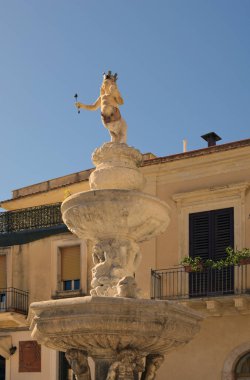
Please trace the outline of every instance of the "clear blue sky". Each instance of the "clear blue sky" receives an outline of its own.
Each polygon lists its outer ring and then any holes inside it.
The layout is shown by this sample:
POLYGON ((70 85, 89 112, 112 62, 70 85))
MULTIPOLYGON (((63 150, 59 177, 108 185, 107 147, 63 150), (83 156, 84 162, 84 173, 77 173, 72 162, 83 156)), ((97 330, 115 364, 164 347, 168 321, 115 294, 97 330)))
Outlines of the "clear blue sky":
POLYGON ((109 135, 101 123, 99 112, 89 112, 82 110, 79 116, 74 106, 74 94, 78 92, 80 101, 90 103, 98 97, 103 71, 112 70, 119 73, 118 85, 125 101, 121 111, 128 124, 128 144, 136 147, 145 153, 150 151, 160 156, 182 152, 182 139, 188 139, 188 150, 199 149, 207 145, 199 136, 213 130, 222 137, 224 143, 250 137, 250 0, 87 0, 2 0, 0 15, 0 103, 1 155, 0 200, 11 198, 11 190, 92 167, 91 154, 94 148, 109 140, 109 135))

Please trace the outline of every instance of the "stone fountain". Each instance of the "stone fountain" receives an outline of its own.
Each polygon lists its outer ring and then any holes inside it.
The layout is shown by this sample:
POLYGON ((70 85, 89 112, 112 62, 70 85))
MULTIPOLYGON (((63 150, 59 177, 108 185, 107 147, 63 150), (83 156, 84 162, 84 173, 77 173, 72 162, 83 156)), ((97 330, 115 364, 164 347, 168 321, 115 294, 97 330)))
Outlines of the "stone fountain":
POLYGON ((30 307, 32 336, 42 344, 53 349, 66 352, 66 356, 78 380, 91 380, 88 357, 95 361, 95 380, 131 380, 142 379, 147 380, 156 379, 156 373, 164 359, 165 354, 189 342, 199 330, 200 316, 188 309, 167 301, 143 299, 140 290, 137 286, 134 275, 141 259, 139 243, 152 238, 163 232, 168 226, 170 219, 168 205, 157 198, 142 192, 145 180, 139 168, 142 162, 141 152, 126 144, 126 124, 119 111, 119 105, 124 104, 116 83, 117 76, 109 72, 104 77, 99 99, 92 105, 76 104, 78 108, 94 110, 100 107, 103 124, 110 132, 111 140, 95 150, 92 157, 95 168, 90 177, 90 191, 75 194, 67 198, 62 205, 63 220, 70 230, 79 237, 93 241, 93 265, 90 296, 32 303, 30 307))

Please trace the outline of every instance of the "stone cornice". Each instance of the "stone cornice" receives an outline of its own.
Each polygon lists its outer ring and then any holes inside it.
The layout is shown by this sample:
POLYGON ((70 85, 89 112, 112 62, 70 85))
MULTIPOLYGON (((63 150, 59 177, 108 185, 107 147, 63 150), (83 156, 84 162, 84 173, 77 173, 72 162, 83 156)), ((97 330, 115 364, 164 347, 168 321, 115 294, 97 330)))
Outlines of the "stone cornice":
POLYGON ((239 315, 243 315, 250 316, 250 294, 240 294, 242 295, 237 295, 216 297, 210 298, 189 299, 177 302, 194 310, 199 311, 205 317, 217 317, 239 315))
POLYGON ((217 186, 199 190, 194 190, 196 191, 174 194, 173 199, 177 204, 181 203, 181 204, 186 206, 196 203, 216 200, 217 202, 220 198, 224 200, 230 198, 240 197, 243 193, 244 195, 246 191, 250 186, 250 182, 242 182, 244 183, 230 184, 223 186, 217 186))
POLYGON ((218 151, 216 154, 204 155, 190 156, 188 160, 180 159, 182 160, 157 161, 158 165, 143 166, 142 170, 147 179, 153 176, 157 176, 158 182, 163 183, 168 183, 189 180, 196 180, 200 178, 205 178, 210 176, 219 175, 235 172, 240 172, 243 170, 250 169, 250 147, 245 147, 237 150, 218 151))

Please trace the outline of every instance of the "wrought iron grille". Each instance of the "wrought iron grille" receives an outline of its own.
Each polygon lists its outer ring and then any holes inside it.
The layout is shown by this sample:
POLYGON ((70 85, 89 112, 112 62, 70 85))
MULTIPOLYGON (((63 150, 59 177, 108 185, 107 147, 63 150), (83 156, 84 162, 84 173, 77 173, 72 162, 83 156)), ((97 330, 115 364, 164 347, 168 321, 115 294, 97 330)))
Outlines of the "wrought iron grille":
POLYGON ((190 273, 185 271, 183 266, 179 266, 161 270, 151 270, 151 298, 156 299, 168 300, 201 297, 212 297, 224 295, 250 293, 250 265, 237 265, 229 268, 225 268, 220 270, 208 268, 203 270, 202 272, 196 272, 190 273))
POLYGON ((14 288, 6 288, 4 289, 0 289, 0 312, 8 312, 12 311, 27 315, 28 311, 28 292, 14 288))
POLYGON ((4 233, 15 232, 25 230, 39 229, 58 225, 63 224, 60 208, 61 204, 57 203, 52 205, 39 206, 30 208, 22 209, 16 211, 0 212, 0 233, 4 233))

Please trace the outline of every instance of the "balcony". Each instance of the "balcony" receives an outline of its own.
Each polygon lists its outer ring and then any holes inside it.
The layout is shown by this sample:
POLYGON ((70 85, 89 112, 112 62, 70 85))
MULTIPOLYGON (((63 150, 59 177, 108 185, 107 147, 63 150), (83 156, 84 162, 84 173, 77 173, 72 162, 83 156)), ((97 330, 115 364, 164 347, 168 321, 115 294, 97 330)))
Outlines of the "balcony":
POLYGON ((202 310, 213 315, 230 314, 238 312, 242 312, 248 314, 250 313, 250 265, 237 265, 219 270, 207 268, 200 272, 186 272, 183 266, 172 267, 167 269, 151 271, 151 299, 170 300, 177 301, 190 307, 202 310))
POLYGON ((2 212, 0 214, 0 246, 9 246, 19 244, 24 244, 48 236, 68 231, 67 228, 63 222, 60 209, 61 203, 56 203, 56 204, 33 207, 14 211, 2 212))
POLYGON ((14 288, 8 288, 4 289, 0 289, 0 313, 5 312, 14 312, 22 314, 27 315, 28 311, 28 292, 14 288))
POLYGON ((15 327, 23 327, 27 325, 26 321, 26 317, 28 313, 28 292, 14 288, 7 288, 3 289, 0 289, 0 330, 3 329, 15 327))
POLYGON ((57 204, 41 206, 33 207, 19 210, 15 211, 1 212, 0 215, 0 233, 7 233, 16 232, 24 230, 29 230, 46 228, 58 225, 63 224, 60 208, 61 203, 57 203, 57 204))

